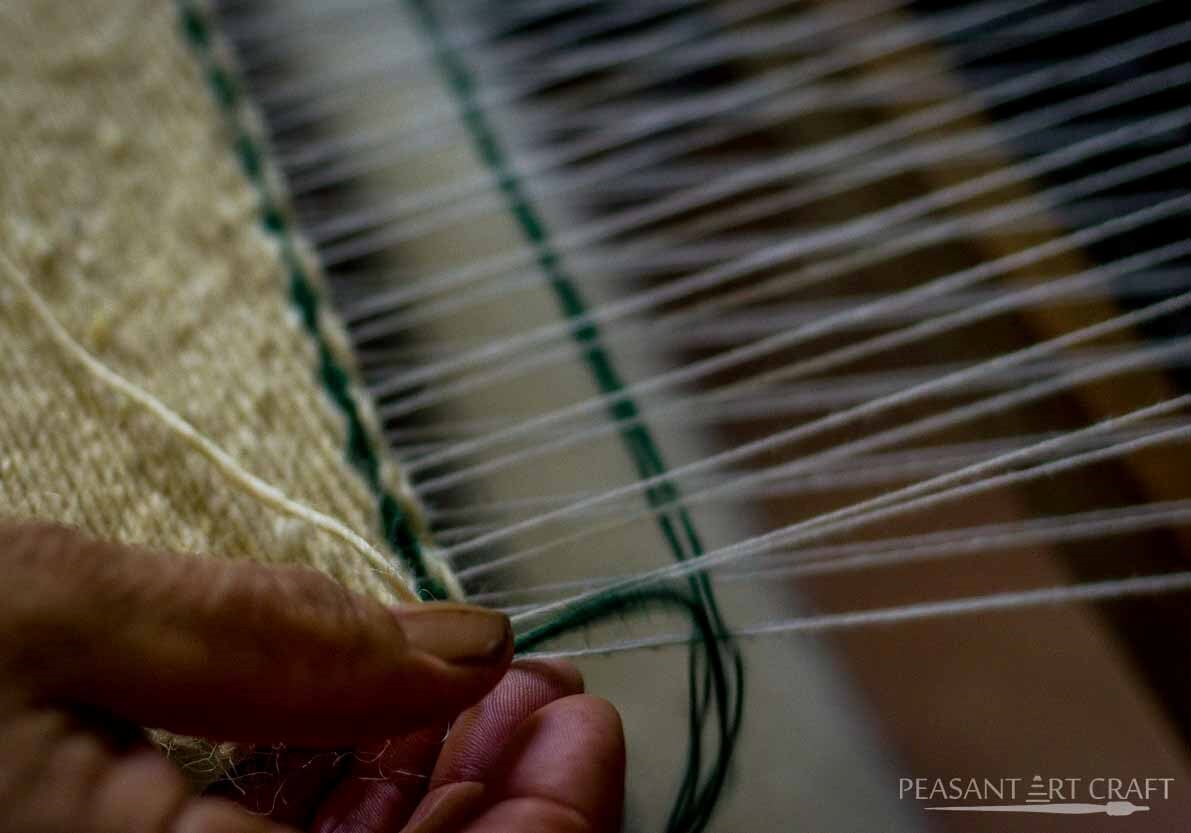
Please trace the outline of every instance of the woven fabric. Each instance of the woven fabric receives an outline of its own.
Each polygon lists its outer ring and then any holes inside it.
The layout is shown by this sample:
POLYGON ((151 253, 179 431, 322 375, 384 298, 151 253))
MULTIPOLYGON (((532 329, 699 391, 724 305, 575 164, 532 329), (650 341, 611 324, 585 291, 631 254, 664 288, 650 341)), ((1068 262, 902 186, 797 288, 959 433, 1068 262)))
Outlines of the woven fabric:
MULTIPOLYGON (((29 0, 0 8, 0 119, 6 140, 0 159, 0 250, 21 270, 74 340, 107 366, 162 401, 249 471, 294 500, 338 520, 382 552, 392 552, 378 495, 388 495, 421 541, 434 574, 448 589, 456 587, 424 538, 413 496, 394 463, 383 455, 373 413, 352 387, 349 395, 364 436, 350 435, 344 405, 328 394, 328 366, 351 373, 343 330, 320 303, 316 321, 304 320, 292 296, 294 262, 317 288, 318 268, 301 242, 270 231, 262 221, 262 187, 245 175, 242 137, 212 88, 210 67, 188 41, 177 6, 167 0, 29 0), (370 483, 348 455, 363 442, 376 456, 377 477, 370 483)), ((395 556, 392 565, 400 586, 340 540, 260 503, 144 409, 99 382, 55 343, 14 284, 0 280, 0 517, 65 522, 97 537, 170 550, 316 567, 353 590, 390 602, 412 595, 415 579, 395 556)))

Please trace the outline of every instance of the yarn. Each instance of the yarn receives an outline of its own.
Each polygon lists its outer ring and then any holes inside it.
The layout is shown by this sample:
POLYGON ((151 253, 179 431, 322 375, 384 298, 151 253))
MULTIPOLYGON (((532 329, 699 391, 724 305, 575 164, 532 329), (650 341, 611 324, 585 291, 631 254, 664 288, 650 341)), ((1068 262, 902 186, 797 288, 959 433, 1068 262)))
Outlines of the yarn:
POLYGON ((0 270, 20 291, 57 346, 101 383, 131 400, 161 422, 167 431, 208 460, 235 487, 267 507, 331 535, 361 554, 374 569, 391 578, 392 589, 406 602, 416 602, 420 597, 408 588, 387 558, 340 521, 288 497, 278 488, 255 475, 150 392, 128 380, 97 359, 69 334, 25 275, 6 254, 0 251, 0 270))
MULTIPOLYGON (((975 2, 943 9, 899 2, 688 4, 655 25, 620 24, 621 3, 460 4, 393 1, 348 14, 312 2, 243 13, 228 0, 223 21, 250 69, 245 80, 273 129, 303 227, 328 265, 389 437, 403 452, 449 563, 486 604, 515 593, 519 652, 553 652, 548 641, 608 619, 666 606, 694 619, 694 633, 617 640, 607 625, 563 645, 576 656, 719 641, 691 583, 710 571, 740 579, 720 592, 745 632, 800 633, 801 587, 773 587, 769 572, 789 566, 882 568, 896 541, 906 558, 960 553, 954 536, 917 547, 894 531, 948 529, 970 514, 1023 523, 1037 495, 1051 527, 1009 527, 1004 544, 1161 526, 1156 514, 1110 525, 1065 511, 1083 499, 1081 464, 1117 476, 1136 467, 1164 499, 1160 461, 1185 451, 1186 420, 1102 423, 1084 433, 1081 404, 1097 419, 1162 415, 1137 409, 1173 399, 1163 373, 1185 369, 1189 344, 1181 338, 1126 351, 1134 331, 1169 333, 1187 307, 1184 236, 1173 230, 1190 205, 1166 180, 1191 159, 1181 138, 1191 114, 1173 91, 1191 78, 1175 51, 1191 34, 1178 14, 1150 15, 1163 0, 1089 3, 975 2), (691 556, 682 520, 691 514, 710 551, 691 556), (1165 290, 1123 294, 1120 287, 1157 280, 1157 269, 1176 278, 1165 290), (861 384, 841 403, 834 385, 857 363, 861 384), (764 8, 761 24, 734 28, 722 16, 764 8), (876 548, 881 560, 835 559, 859 544, 876 548), (660 544, 682 560, 659 571, 650 557, 660 544), (792 380, 801 405, 786 408, 792 380)), ((751 648, 775 661, 755 664, 753 746, 740 762, 741 786, 757 800, 781 773, 796 773, 823 743, 841 752, 849 732, 787 731, 805 716, 829 725, 796 690, 816 677, 804 653, 828 640, 751 648)), ((637 670, 652 657, 593 664, 632 722, 666 708, 637 670)), ((867 572, 806 583, 836 602, 838 623, 886 621, 835 589, 879 592, 884 575, 867 572)), ((778 829, 818 797, 792 795, 776 813, 760 801, 729 801, 733 823, 778 829)), ((678 769, 641 766, 683 728, 656 720, 635 730, 634 772, 678 769)), ((991 556, 1027 561, 1028 551, 990 552, 988 565, 947 562, 959 579, 1021 587, 991 556)), ((1086 503, 1104 512, 1160 506, 1127 488, 1087 491, 1086 503)), ((1037 587, 1061 580, 1051 569, 1104 546, 1041 549, 1037 587)), ((684 778, 675 819, 699 824, 697 779, 684 778)), ((988 596, 938 608, 955 612, 1032 605, 988 596)), ((1077 587, 1046 596, 1058 602, 1110 597, 1114 589, 1077 587)), ((899 566, 888 589, 896 597, 906 574, 899 566)), ((805 785, 830 766, 787 779, 805 785)), ((1162 516, 1185 527, 1185 506, 1162 516)), ((1074 569, 1109 572, 1091 557, 1074 569)), ((1054 617, 1094 618, 1080 609, 1054 617)))
MULTIPOLYGON (((755 638, 767 636, 822 633, 856 628, 929 621, 935 619, 1084 602, 1117 600, 1135 597, 1191 592, 1191 570, 1159 575, 1110 580, 891 607, 794 618, 737 628, 732 632, 736 638, 755 638)), ((542 651, 533 651, 536 645, 562 633, 566 628, 579 622, 589 623, 609 613, 596 606, 584 606, 573 609, 573 619, 557 625, 545 625, 526 634, 518 643, 520 649, 537 658, 557 658, 607 655, 623 651, 636 651, 690 643, 690 635, 664 634, 600 646, 542 651)), ((642 593, 637 599, 643 602, 662 600, 662 595, 642 593)))
MULTIPOLYGON (((603 349, 598 325, 592 321, 582 292, 567 273, 551 243, 549 231, 516 174, 507 164, 502 148, 482 109, 476 106, 472 75, 449 43, 430 4, 422 0, 406 0, 433 46, 436 62, 457 100, 461 116, 478 154, 491 171, 524 238, 534 251, 536 266, 553 293, 588 370, 603 395, 609 397, 608 417, 615 426, 644 486, 644 494, 662 534, 678 563, 703 555, 703 545, 675 484, 667 478, 667 468, 659 449, 607 351, 603 349)), ((732 757, 743 714, 744 682, 743 660, 720 613, 710 581, 702 572, 688 576, 689 597, 668 592, 607 594, 591 607, 559 617, 546 631, 525 637, 530 645, 545 633, 561 633, 620 610, 635 609, 659 601, 676 604, 687 613, 699 638, 692 643, 688 662, 689 684, 689 748, 686 768, 666 827, 670 831, 700 831, 708 824, 732 757), (704 728, 711 706, 715 711, 718 742, 708 774, 701 773, 704 728)))

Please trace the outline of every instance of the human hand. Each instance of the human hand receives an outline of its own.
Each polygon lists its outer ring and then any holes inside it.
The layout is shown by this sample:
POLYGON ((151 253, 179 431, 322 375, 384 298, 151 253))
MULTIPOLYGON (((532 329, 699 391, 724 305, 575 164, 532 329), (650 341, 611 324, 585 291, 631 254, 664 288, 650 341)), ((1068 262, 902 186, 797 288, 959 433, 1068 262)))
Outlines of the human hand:
POLYGON ((507 669, 513 647, 506 618, 474 607, 439 604, 391 609, 352 594, 311 570, 273 568, 242 562, 159 555, 84 539, 69 530, 45 525, 0 525, 0 573, 5 579, 0 600, 0 830, 27 833, 281 833, 280 819, 319 833, 532 831, 605 833, 618 827, 623 798, 623 738, 615 711, 603 701, 580 694, 582 682, 570 666, 536 663, 507 669), (272 816, 252 814, 222 798, 193 796, 180 772, 143 741, 140 725, 211 738, 287 748, 273 755, 270 777, 253 776, 222 792, 272 816), (446 724, 505 677, 495 691, 457 719, 443 744, 446 724), (355 749, 355 754, 298 752, 314 749, 355 749))

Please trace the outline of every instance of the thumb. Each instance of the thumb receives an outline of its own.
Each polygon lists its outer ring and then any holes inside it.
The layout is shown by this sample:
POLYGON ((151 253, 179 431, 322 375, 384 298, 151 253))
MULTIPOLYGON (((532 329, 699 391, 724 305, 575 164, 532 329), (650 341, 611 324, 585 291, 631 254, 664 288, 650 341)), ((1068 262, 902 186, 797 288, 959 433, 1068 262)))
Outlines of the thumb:
POLYGON ((438 603, 391 608, 352 593, 314 570, 158 553, 89 540, 65 528, 42 525, 0 526, 0 572, 6 576, 7 598, 0 602, 0 670, 32 699, 95 708, 142 725, 225 740, 340 746, 397 734, 454 715, 477 700, 501 678, 511 659, 512 641, 508 620, 501 614, 465 605, 438 603))

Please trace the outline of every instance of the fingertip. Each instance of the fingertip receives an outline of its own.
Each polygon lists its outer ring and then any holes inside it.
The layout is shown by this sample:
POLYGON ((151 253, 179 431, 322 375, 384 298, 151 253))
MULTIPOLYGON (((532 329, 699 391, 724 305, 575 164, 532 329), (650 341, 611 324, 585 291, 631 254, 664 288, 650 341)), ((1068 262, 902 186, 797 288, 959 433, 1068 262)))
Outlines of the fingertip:
POLYGON ((155 751, 142 751, 121 759, 109 768, 95 788, 91 815, 101 822, 100 828, 138 833, 142 830, 155 830, 164 828, 168 820, 175 818, 189 797, 189 788, 182 775, 170 762, 155 751))
POLYGON ((609 779, 617 779, 623 784, 626 756, 625 738, 622 719, 618 710, 610 701, 595 695, 579 694, 552 703, 548 708, 559 712, 558 721, 573 731, 575 747, 584 749, 592 765, 602 770, 609 779))
POLYGON ((483 780, 504 747, 524 720, 540 708, 556 700, 580 693, 583 687, 582 677, 570 662, 531 660, 515 662, 491 692, 472 708, 462 713, 455 722, 434 772, 434 784, 458 781, 483 780))
MULTIPOLYGON (((433 723, 453 720, 462 712, 478 703, 506 678, 512 660, 511 640, 508 648, 481 661, 450 662, 419 650, 411 650, 401 668, 396 671, 386 689, 397 696, 388 698, 388 712, 396 705, 403 709, 403 732, 433 723)), ((382 710, 376 717, 380 720, 392 720, 391 714, 386 717, 382 710)), ((383 735, 396 734, 390 730, 383 735)))
POLYGON ((423 604, 398 606, 391 609, 399 624, 409 648, 439 659, 452 666, 482 666, 505 669, 512 660, 513 639, 510 621, 503 613, 465 604, 436 602, 423 604))
POLYGON ((569 807, 590 821, 594 830, 614 830, 619 822, 623 804, 625 765, 625 747, 623 729, 619 713, 608 701, 591 695, 579 694, 560 699, 538 710, 523 723, 509 743, 494 769, 498 779, 491 786, 494 794, 504 799, 534 798, 569 807))
POLYGON ((487 609, 456 603, 435 602, 426 604, 398 606, 390 609, 401 630, 406 650, 399 676, 393 680, 407 714, 406 727, 412 728, 441 720, 450 720, 488 694, 505 677, 513 658, 513 635, 507 616, 487 609))

